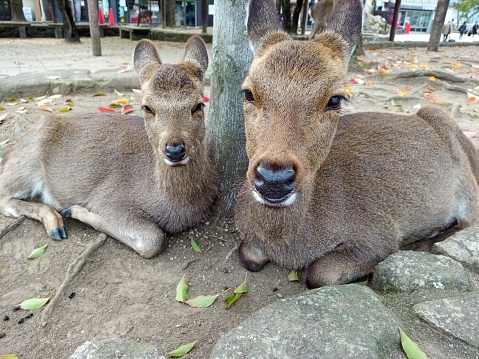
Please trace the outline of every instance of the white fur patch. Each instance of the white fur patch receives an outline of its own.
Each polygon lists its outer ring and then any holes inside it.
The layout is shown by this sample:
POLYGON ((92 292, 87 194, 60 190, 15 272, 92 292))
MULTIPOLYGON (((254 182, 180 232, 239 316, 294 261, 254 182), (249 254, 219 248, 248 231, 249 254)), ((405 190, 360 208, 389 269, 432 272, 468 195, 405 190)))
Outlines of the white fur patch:
POLYGON ((278 203, 272 205, 270 202, 265 201, 261 195, 254 190, 253 191, 253 195, 256 201, 264 205, 271 206, 283 207, 287 207, 291 205, 296 201, 297 197, 297 192, 294 193, 287 197, 285 201, 278 203))
POLYGON ((173 162, 169 160, 166 158, 164 158, 164 162, 169 166, 172 166, 185 165, 189 162, 190 158, 188 157, 187 157, 182 160, 183 161, 177 162, 173 162))

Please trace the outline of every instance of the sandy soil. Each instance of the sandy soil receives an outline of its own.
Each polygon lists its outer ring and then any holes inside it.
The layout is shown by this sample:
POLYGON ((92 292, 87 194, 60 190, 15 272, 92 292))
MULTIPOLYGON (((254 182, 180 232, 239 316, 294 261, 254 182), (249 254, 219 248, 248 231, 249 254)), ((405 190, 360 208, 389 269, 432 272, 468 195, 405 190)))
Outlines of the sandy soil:
MULTIPOLYGON (((226 294, 220 295, 212 307, 204 309, 192 308, 175 301, 175 288, 182 276, 186 276, 190 297, 218 293, 242 283, 246 273, 239 263, 235 249, 240 240, 232 220, 211 218, 199 228, 170 238, 168 246, 164 253, 155 259, 145 260, 120 243, 110 238, 89 258, 79 274, 68 284, 49 314, 42 318, 42 311, 35 311, 34 316, 17 323, 29 313, 14 308, 23 300, 33 297, 52 297, 63 282, 69 266, 100 234, 87 226, 74 220, 66 220, 70 238, 62 241, 52 241, 46 234, 41 223, 28 219, 0 239, 0 315, 9 317, 8 321, 0 320, 0 332, 6 335, 0 339, 0 354, 14 353, 23 358, 68 358, 78 346, 86 341, 117 337, 127 338, 160 346, 168 352, 183 344, 198 340, 195 349, 186 357, 207 358, 215 342, 223 335, 255 311, 281 297, 287 297, 305 290, 304 280, 297 282, 287 282, 288 270, 274 265, 267 265, 260 273, 248 273, 249 293, 241 298, 228 310, 222 302, 226 294), (37 260, 26 259, 32 249, 48 243, 47 251, 37 260), (191 237, 203 248, 203 253, 196 253, 190 246, 191 237)), ((464 131, 479 132, 479 104, 468 105, 465 90, 479 86, 479 60, 475 56, 477 49, 473 47, 455 47, 436 53, 427 53, 425 49, 367 50, 360 62, 362 68, 350 73, 352 97, 351 102, 345 105, 345 112, 370 111, 416 112, 415 106, 428 104, 440 106, 451 112, 464 131), (420 73, 425 71, 436 71, 434 80, 429 75, 398 79, 393 76, 402 73, 420 73), (425 96, 436 94, 438 101, 425 100, 425 96), (454 83, 452 79, 463 79, 454 83)), ((11 145, 24 128, 35 121, 42 113, 35 100, 10 106, 6 98, 0 101, 0 118, 7 113, 0 125, 0 156, 4 149, 6 139, 11 145), (25 107, 27 114, 15 113, 21 107, 25 107)), ((65 107, 65 99, 73 99, 73 112, 93 111, 119 98, 115 93, 95 98, 91 92, 64 96, 50 104, 54 111, 65 107)), ((139 95, 132 92, 125 94, 135 111, 139 113, 139 95)), ((0 217, 0 229, 15 222, 15 219, 0 217)), ((475 136, 472 140, 479 147, 475 136)))

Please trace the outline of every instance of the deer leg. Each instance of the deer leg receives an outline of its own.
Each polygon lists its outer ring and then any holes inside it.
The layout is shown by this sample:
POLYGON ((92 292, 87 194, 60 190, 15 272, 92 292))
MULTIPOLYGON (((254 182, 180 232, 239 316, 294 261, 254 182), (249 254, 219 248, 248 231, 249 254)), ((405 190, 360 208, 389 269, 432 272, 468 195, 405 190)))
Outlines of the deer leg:
POLYGON ((260 271, 264 266, 270 262, 270 259, 264 254, 262 249, 259 247, 246 240, 243 240, 240 245, 238 252, 239 252, 239 257, 242 264, 247 270, 254 272, 260 271))
POLYGON ((91 212, 87 208, 77 205, 75 205, 61 212, 66 217, 71 217, 89 225, 101 232, 105 233, 130 247, 143 257, 148 258, 152 258, 160 254, 165 249, 165 234, 158 226, 155 222, 140 213, 133 213, 129 210, 123 210, 116 208, 114 213, 103 215, 91 212))
POLYGON ((366 249, 361 250, 357 248, 352 248, 345 244, 341 244, 330 252, 318 258, 309 265, 306 270, 306 284, 309 289, 330 285, 344 284, 360 280, 368 276, 373 271, 376 264, 380 261, 386 258, 389 253, 379 258, 379 254, 370 252, 366 249))
POLYGON ((60 240, 67 237, 67 232, 61 215, 52 207, 43 203, 30 202, 17 199, 8 198, 0 200, 0 212, 9 217, 19 217, 23 215, 25 216, 42 222, 48 235, 53 239, 60 240))

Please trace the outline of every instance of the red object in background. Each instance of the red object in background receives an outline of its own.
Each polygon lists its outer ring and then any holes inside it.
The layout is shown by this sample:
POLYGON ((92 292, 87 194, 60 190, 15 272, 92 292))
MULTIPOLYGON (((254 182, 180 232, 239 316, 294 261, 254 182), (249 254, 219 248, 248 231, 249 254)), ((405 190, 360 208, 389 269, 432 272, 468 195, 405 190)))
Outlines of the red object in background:
POLYGON ((410 23, 407 23, 405 27, 405 32, 403 33, 408 34, 410 33, 411 25, 410 23))
POLYGON ((110 9, 109 20, 109 24, 110 26, 114 26, 115 24, 114 20, 113 11, 111 7, 110 9))
POLYGON ((104 20, 103 16, 102 11, 103 10, 99 9, 99 24, 102 25, 104 24, 104 20))

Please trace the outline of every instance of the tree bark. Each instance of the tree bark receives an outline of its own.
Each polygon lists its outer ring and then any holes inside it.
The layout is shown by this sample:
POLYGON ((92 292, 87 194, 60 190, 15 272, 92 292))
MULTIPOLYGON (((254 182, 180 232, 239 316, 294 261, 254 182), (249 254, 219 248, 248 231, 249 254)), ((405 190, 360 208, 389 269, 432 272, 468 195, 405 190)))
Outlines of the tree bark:
POLYGON ((437 52, 439 48, 439 44, 441 37, 447 10, 449 5, 449 0, 438 0, 438 1, 434 18, 431 32, 429 40, 427 47, 427 50, 437 52))
POLYGON ((290 0, 282 0, 282 12, 283 28, 287 33, 291 32, 291 25, 292 27, 291 20, 291 13, 290 0))
POLYGON ((23 5, 22 0, 11 0, 10 3, 11 13, 11 17, 12 15, 11 21, 20 22, 26 22, 26 20, 23 11, 23 5))
POLYGON ((245 138, 243 108, 243 98, 240 93, 241 85, 248 71, 253 55, 249 45, 246 28, 246 17, 249 0, 222 0, 215 3, 215 18, 213 28, 213 48, 211 94, 211 99, 208 126, 208 141, 210 153, 215 163, 220 176, 221 184, 221 199, 219 207, 219 215, 230 215, 233 211, 238 184, 244 180, 247 167, 247 159, 245 149, 245 138))
POLYGON ((398 18, 400 10, 401 0, 396 0, 395 5, 394 13, 392 22, 391 27, 389 41, 394 42, 395 33, 396 31, 398 18))
POLYGON ((206 0, 202 0, 202 33, 205 34, 207 33, 208 19, 208 1, 206 0))
POLYGON ((99 17, 98 0, 88 0, 88 4, 89 24, 91 41, 92 51, 93 56, 101 56, 101 43, 100 36, 99 17))
POLYGON ((66 42, 80 42, 79 33, 75 23, 72 15, 72 11, 69 0, 60 0, 58 1, 63 20, 63 34, 66 42))
MULTIPOLYGON (((293 12, 292 21, 291 33, 296 34, 297 34, 298 23, 299 21, 299 16, 301 12, 303 4, 303 0, 297 0, 296 5, 293 12)), ((306 2, 309 0, 305 0, 306 2)))
POLYGON ((176 27, 176 1, 174 0, 165 0, 166 6, 166 27, 176 27))

